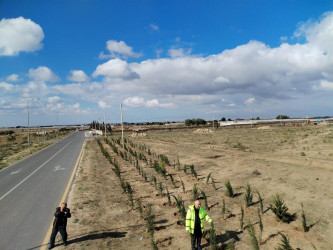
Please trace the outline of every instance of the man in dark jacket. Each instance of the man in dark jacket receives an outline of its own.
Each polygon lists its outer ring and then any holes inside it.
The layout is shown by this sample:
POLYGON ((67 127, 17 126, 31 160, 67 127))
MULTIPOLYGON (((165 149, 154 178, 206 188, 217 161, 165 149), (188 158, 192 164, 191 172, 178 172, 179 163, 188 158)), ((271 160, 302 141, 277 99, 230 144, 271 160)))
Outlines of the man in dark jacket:
POLYGON ((67 218, 70 218, 71 216, 70 210, 71 209, 67 208, 67 203, 63 202, 60 207, 57 207, 56 210, 55 215, 54 213, 55 218, 53 222, 53 227, 50 239, 49 245, 49 249, 53 248, 54 246, 55 238, 58 232, 59 231, 61 235, 63 242, 66 247, 67 243, 67 234, 66 230, 67 222, 67 218))

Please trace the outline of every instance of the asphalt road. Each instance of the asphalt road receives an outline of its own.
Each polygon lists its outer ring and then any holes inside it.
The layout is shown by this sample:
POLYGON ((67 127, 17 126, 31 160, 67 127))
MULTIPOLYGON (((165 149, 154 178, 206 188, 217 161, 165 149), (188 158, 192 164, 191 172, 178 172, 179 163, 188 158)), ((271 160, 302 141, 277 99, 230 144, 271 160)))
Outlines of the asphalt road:
POLYGON ((55 209, 59 204, 68 183, 81 150, 82 145, 84 141, 84 132, 80 131, 73 134, 55 144, 32 156, 10 167, 0 171, 0 250, 31 249, 36 249, 40 247, 46 234, 52 220, 55 209))

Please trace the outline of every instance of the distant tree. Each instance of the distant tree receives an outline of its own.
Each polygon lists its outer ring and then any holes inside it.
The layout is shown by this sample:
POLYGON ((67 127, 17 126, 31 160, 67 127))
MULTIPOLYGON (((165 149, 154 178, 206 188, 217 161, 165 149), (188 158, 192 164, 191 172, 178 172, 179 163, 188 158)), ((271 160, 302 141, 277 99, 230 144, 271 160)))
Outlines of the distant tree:
POLYGON ((199 126, 200 125, 206 125, 207 123, 204 119, 198 118, 194 120, 195 125, 199 126))
POLYGON ((190 126, 194 125, 193 119, 186 119, 185 122, 185 126, 190 126))
POLYGON ((279 115, 275 118, 278 119, 289 119, 289 116, 285 115, 279 115))
POLYGON ((260 120, 260 119, 259 115, 256 119, 256 120, 260 120))
POLYGON ((187 126, 191 126, 195 125, 197 126, 202 125, 206 125, 207 123, 204 119, 198 118, 196 119, 186 119, 185 121, 185 125, 187 126))
POLYGON ((226 121, 226 118, 224 116, 221 120, 222 122, 226 121))
POLYGON ((232 121, 229 117, 228 121, 232 121))
POLYGON ((212 124, 213 122, 212 126, 213 125, 214 128, 218 128, 220 124, 219 123, 217 120, 213 120, 212 124))

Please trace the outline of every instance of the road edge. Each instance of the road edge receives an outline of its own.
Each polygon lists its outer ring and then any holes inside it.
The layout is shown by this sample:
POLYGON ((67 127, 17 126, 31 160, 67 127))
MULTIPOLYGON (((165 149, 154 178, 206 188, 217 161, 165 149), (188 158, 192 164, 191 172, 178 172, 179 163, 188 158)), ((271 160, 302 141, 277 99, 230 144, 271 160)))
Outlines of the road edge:
MULTIPOLYGON (((76 172, 80 162, 80 160, 82 156, 85 144, 86 144, 86 140, 85 140, 82 145, 82 147, 79 155, 74 167, 73 171, 66 188, 61 199, 59 206, 60 206, 63 201, 65 201, 65 200, 68 195, 70 189, 72 185, 74 178, 76 172)), ((50 224, 50 225, 42 243, 41 246, 40 250, 46 250, 47 248, 48 242, 51 234, 53 223, 52 224, 53 219, 53 217, 50 224)))

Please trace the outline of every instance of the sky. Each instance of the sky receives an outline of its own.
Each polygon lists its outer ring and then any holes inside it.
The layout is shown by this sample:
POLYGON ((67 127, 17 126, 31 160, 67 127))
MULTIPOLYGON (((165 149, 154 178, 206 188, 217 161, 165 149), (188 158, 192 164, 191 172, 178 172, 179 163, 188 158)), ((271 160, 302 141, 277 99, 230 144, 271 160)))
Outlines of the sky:
POLYGON ((193 118, 213 119, 230 118, 274 118, 280 114, 292 117, 321 116, 332 116, 333 98, 333 0, 225 0, 217 1, 165 0, 119 1, 99 0, 0 0, 0 127, 27 126, 27 102, 29 106, 31 126, 56 124, 58 118, 60 124, 89 123, 93 120, 111 122, 120 122, 120 104, 123 104, 124 122, 163 121, 180 121, 193 118))

